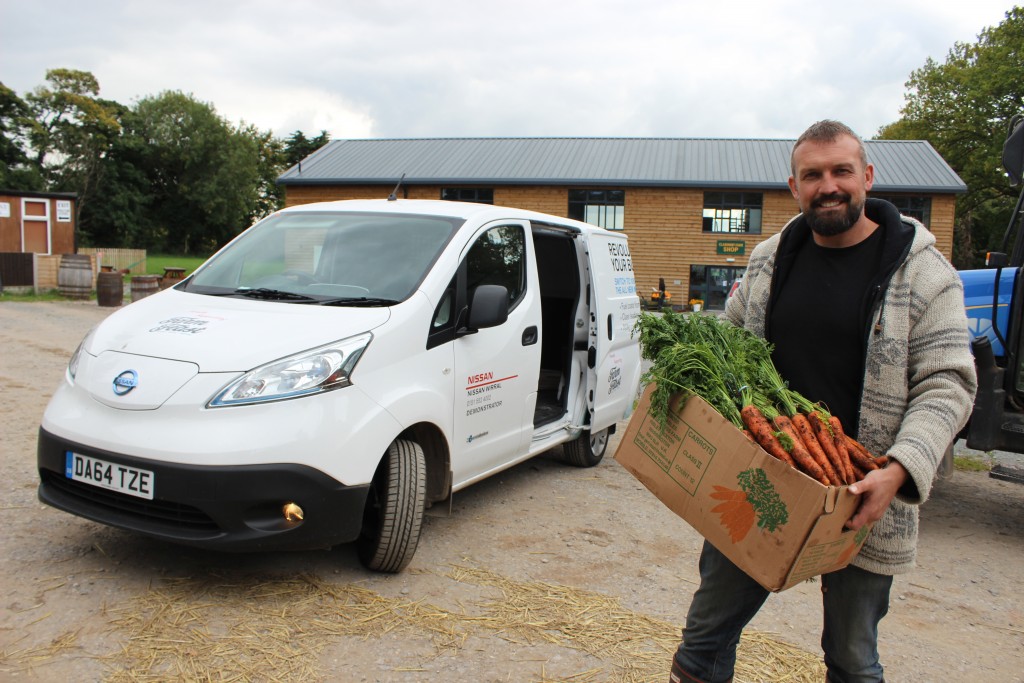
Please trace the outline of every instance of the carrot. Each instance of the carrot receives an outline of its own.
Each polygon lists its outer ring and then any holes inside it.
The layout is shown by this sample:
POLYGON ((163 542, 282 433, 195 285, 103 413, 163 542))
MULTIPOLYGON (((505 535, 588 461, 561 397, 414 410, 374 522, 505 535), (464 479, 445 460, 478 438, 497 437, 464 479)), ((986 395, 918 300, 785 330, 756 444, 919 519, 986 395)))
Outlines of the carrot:
POLYGON ((851 462, 851 466, 855 474, 855 480, 858 481, 862 480, 866 476, 867 472, 861 468, 855 463, 851 462))
POLYGON ((832 429, 833 442, 839 455, 845 469, 847 478, 850 483, 857 481, 857 478, 851 462, 846 443, 846 436, 844 432, 839 418, 835 416, 829 416, 829 424, 832 429))
POLYGON ((741 409, 741 416, 749 432, 754 436, 753 440, 772 456, 794 467, 797 465, 790 455, 783 447, 775 435, 770 423, 761 411, 751 403, 741 409))
POLYGON ((879 469, 873 457, 861 444, 851 437, 847 436, 847 446, 851 461, 855 465, 867 472, 879 469))
POLYGON ((853 483, 848 481, 845 467, 834 445, 830 428, 826 419, 820 412, 815 411, 808 414, 807 419, 813 433, 832 466, 837 476, 840 485, 853 483))
POLYGON ((826 486, 832 485, 821 468, 807 450, 791 422, 786 416, 780 414, 775 419, 775 425, 791 442, 789 453, 802 471, 826 486))
POLYGON ((822 470, 831 485, 841 486, 843 482, 838 476, 818 440, 806 416, 799 412, 792 415, 790 419, 806 448, 822 470))
POLYGON ((874 461, 879 468, 884 468, 888 464, 889 460, 888 456, 883 455, 881 456, 875 456, 874 461))

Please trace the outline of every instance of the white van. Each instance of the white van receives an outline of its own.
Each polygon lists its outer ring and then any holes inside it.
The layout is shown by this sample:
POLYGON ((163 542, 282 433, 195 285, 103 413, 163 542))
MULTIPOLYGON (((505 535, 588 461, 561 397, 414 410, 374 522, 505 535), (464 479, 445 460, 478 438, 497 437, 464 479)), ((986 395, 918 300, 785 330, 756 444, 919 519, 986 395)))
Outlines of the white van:
POLYGON ((180 284, 115 311, 83 339, 43 417, 38 443, 39 499, 52 506, 99 522, 179 543, 228 550, 302 549, 357 541, 361 561, 372 570, 399 571, 409 563, 418 543, 423 510, 467 486, 559 444, 572 465, 593 466, 601 460, 615 423, 632 411, 640 374, 640 348, 632 332, 640 309, 626 236, 563 218, 509 208, 443 201, 371 200, 311 204, 280 210, 240 235, 180 284))

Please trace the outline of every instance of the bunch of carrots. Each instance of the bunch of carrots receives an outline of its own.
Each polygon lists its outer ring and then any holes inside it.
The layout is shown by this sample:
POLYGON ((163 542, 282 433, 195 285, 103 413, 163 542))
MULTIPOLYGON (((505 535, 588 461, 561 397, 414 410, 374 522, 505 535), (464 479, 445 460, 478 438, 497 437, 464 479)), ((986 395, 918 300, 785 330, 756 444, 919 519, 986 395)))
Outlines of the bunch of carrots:
POLYGON ((825 406, 812 402, 787 386, 771 360, 771 346, 764 340, 713 315, 700 314, 682 315, 667 311, 660 315, 643 313, 637 323, 644 357, 653 362, 642 381, 656 384, 651 400, 651 410, 663 420, 667 420, 670 400, 676 394, 700 396, 768 453, 827 486, 841 486, 860 481, 869 471, 884 467, 888 459, 884 456, 876 457, 855 439, 846 434, 838 418, 830 414, 825 406))

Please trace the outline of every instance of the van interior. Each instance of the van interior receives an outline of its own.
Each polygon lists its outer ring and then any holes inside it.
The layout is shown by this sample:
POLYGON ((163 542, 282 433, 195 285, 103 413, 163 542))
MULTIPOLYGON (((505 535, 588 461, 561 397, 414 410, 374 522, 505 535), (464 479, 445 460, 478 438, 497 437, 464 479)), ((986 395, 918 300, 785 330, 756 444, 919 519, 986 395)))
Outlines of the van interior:
MULTIPOLYGON (((576 240, 567 232, 533 227, 533 238, 539 279, 542 313, 541 366, 537 400, 534 417, 534 426, 539 427, 561 419, 567 410, 572 366, 572 357, 577 341, 576 313, 579 307, 581 291, 581 277, 576 240)), ((579 330, 581 349, 585 351, 587 343, 587 326, 583 324, 579 330)))

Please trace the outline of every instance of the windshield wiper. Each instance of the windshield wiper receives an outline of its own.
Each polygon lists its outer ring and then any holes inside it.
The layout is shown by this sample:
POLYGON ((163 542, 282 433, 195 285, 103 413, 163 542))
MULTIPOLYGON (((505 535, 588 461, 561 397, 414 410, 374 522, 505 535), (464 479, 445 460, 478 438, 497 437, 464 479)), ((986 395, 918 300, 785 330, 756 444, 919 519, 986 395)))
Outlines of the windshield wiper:
POLYGON ((243 287, 236 290, 232 293, 248 297, 269 300, 312 302, 318 301, 313 297, 281 290, 266 288, 253 288, 243 287))
POLYGON ((400 301, 386 298, 368 297, 340 297, 321 301, 320 304, 326 306, 391 306, 400 303, 400 301))

